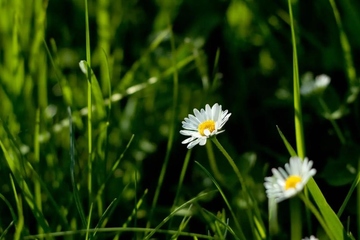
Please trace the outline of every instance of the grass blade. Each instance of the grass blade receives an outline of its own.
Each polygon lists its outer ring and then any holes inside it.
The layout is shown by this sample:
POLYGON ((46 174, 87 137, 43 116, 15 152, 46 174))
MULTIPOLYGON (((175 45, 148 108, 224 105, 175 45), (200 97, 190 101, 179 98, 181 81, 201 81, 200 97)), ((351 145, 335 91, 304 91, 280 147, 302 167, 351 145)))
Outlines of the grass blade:
MULTIPOLYGON (((184 208, 186 208, 191 204, 202 198, 214 193, 216 191, 211 191, 204 193, 200 194, 181 205, 175 209, 154 229, 149 233, 148 233, 144 239, 145 240, 149 240, 151 237, 153 235, 160 230, 161 227, 167 222, 179 211, 184 208)), ((171 232, 170 230, 166 230, 166 231, 171 232)), ((178 231, 174 232, 177 233, 178 231)))
POLYGON ((239 231, 240 239, 246 239, 240 224, 237 220, 238 218, 236 217, 234 212, 230 204, 220 186, 214 178, 199 162, 195 161, 195 162, 206 174, 212 181, 217 188, 221 195, 231 214, 233 218, 238 231, 239 231))

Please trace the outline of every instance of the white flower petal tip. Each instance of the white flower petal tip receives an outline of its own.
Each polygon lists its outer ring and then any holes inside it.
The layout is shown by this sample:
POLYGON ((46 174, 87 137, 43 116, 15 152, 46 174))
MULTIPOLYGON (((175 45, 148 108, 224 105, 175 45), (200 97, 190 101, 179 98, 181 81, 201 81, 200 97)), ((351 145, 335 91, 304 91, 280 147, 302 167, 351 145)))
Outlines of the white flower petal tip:
POLYGON ((211 108, 209 104, 206 104, 205 109, 194 109, 193 112, 195 114, 189 114, 182 122, 183 131, 182 129, 179 133, 188 137, 188 138, 181 142, 184 144, 188 144, 187 147, 189 149, 193 148, 194 146, 198 144, 202 146, 206 144, 207 139, 220 133, 225 130, 221 130, 231 115, 231 113, 228 113, 228 110, 222 110, 222 106, 217 103, 215 103, 211 108))
POLYGON ((312 168, 314 162, 306 158, 302 160, 298 157, 291 157, 288 163, 285 164, 285 168, 272 169, 273 176, 269 177, 265 177, 264 185, 266 190, 267 197, 273 199, 278 203, 284 200, 294 196, 298 193, 302 191, 308 180, 316 174, 316 169, 312 168))
POLYGON ((312 235, 310 237, 306 237, 301 240, 319 240, 319 239, 312 235))

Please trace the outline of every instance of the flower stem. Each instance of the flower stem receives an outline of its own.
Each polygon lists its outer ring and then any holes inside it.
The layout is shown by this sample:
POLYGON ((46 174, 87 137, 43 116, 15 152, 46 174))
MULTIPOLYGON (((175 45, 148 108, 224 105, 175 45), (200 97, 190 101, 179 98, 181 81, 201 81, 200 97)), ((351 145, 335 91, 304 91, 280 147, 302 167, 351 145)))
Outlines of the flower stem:
POLYGON ((253 231, 253 239, 260 239, 260 238, 264 239, 265 237, 265 228, 264 224, 261 219, 260 214, 260 212, 257 205, 256 206, 256 202, 252 200, 252 197, 247 189, 244 178, 242 176, 237 166, 234 161, 220 143, 215 136, 211 138, 210 138, 224 155, 230 164, 234 171, 241 185, 245 198, 246 203, 248 204, 248 209, 247 207, 246 212, 250 221, 250 226, 253 231))
POLYGON ((291 234, 291 239, 295 240, 297 239, 301 239, 302 225, 301 214, 301 210, 300 203, 299 199, 295 198, 291 199, 290 200, 290 208, 291 234))
POLYGON ((225 184, 225 181, 223 177, 219 171, 217 166, 215 156, 213 150, 213 148, 211 142, 210 142, 206 144, 206 148, 209 160, 209 163, 215 178, 218 181, 222 184, 225 184))
POLYGON ((237 166, 234 161, 223 147, 217 139, 216 137, 211 137, 213 138, 210 138, 215 144, 223 154, 226 158, 233 169, 239 180, 244 191, 247 193, 246 189, 246 185, 244 180, 237 166))

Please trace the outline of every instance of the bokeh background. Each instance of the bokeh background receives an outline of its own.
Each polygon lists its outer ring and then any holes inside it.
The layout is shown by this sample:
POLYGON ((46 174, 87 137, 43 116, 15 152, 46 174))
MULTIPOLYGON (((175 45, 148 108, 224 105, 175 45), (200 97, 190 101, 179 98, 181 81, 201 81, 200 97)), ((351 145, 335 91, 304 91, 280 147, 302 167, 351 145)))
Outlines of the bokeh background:
MULTIPOLYGON (((152 209, 155 213, 151 225, 156 225, 170 213, 187 150, 181 142, 185 137, 180 135, 181 121, 195 108, 199 109, 217 102, 232 113, 223 133, 217 137, 239 166, 259 204, 266 225, 267 219, 267 201, 263 187, 263 178, 270 174, 270 168, 282 166, 290 157, 278 133, 277 125, 295 148, 293 97, 293 53, 287 1, 239 0, 190 1, 185 0, 88 0, 91 55, 91 66, 98 80, 104 102, 95 99, 96 107, 93 114, 93 190, 98 191, 110 172, 111 177, 95 207, 92 218, 94 226, 108 205, 116 198, 120 199, 109 218, 106 227, 119 227, 125 223, 139 199, 147 191, 136 217, 127 226, 144 226, 152 209), (175 132, 164 181, 156 209, 150 208, 166 154, 170 131, 175 132), (178 74, 178 99, 174 109, 174 74, 178 74), (123 152, 121 160, 113 174, 110 170, 123 152), (171 125, 175 112, 175 128, 171 125), (110 110, 108 98, 113 99, 110 110), (175 48, 170 47, 173 37, 175 48), (177 66, 175 72, 173 58, 177 66), (131 138, 131 143, 124 153, 131 138)), ((75 176, 81 200, 86 213, 90 203, 87 191, 88 134, 87 129, 87 81, 79 66, 79 60, 86 60, 86 44, 85 5, 83 0, 34 0, 30 1, 2 0, 0 4, 0 106, 1 140, 10 153, 19 160, 17 167, 33 193, 37 181, 42 180, 41 195, 42 211, 53 232, 80 229, 81 223, 72 192, 68 106, 72 112, 76 161, 75 176), (38 176, 28 169, 28 162, 32 165, 38 176)), ((326 0, 293 1, 300 78, 309 71, 314 75, 327 74, 331 79, 331 83, 322 96, 328 107, 328 113, 320 106, 317 97, 302 97, 306 150, 306 155, 313 160, 318 173, 315 179, 335 212, 339 209, 357 173, 360 156, 358 82, 356 75, 360 45, 360 2, 352 0, 336 1, 342 26, 337 23, 330 2, 326 0), (329 119, 336 121, 346 141, 340 141, 329 119), (345 59, 344 48, 350 55, 350 59, 345 59), (349 69, 355 70, 353 77, 349 76, 349 69), (348 45, 340 40, 345 35, 348 45)), ((213 173, 205 147, 195 146, 180 194, 180 203, 189 200, 204 190, 215 189, 208 177, 193 161, 198 161, 213 173)), ((0 155, 1 196, 9 202, 0 201, 0 229, 3 233, 13 218, 9 206, 17 209, 10 176, 15 173, 6 160, 5 153, 0 155)), ((241 185, 223 155, 213 146, 217 168, 225 180, 221 185, 242 221, 241 185)), ((227 208, 220 195, 215 194, 194 206, 192 219, 186 231, 207 234, 210 221, 200 212, 203 207, 215 214, 227 208)), ((358 199, 354 192, 341 218, 343 222, 349 221, 350 230, 356 234, 357 209, 358 199)), ((37 233, 38 227, 31 209, 23 198, 24 236, 37 233)), ((289 208, 286 202, 279 205, 280 238, 287 239, 289 208)), ((23 194, 21 183, 16 182, 19 196, 23 194)), ((7 234, 11 237, 15 231, 13 225, 7 234)), ((134 235, 129 233, 123 239, 134 235)))

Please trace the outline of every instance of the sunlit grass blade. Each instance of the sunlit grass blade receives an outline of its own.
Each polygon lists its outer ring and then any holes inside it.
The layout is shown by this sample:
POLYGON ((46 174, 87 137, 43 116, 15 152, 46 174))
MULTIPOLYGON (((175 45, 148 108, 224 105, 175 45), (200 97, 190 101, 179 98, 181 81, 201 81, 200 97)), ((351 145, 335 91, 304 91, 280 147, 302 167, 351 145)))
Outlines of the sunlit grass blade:
POLYGON ((239 223, 234 211, 231 206, 220 186, 214 178, 199 162, 195 161, 195 162, 205 173, 212 181, 220 193, 232 216, 238 232, 240 233, 238 234, 240 239, 246 239, 246 238, 241 227, 241 224, 239 223))
MULTIPOLYGON (((32 211, 37 222, 41 227, 45 233, 51 232, 49 226, 41 210, 37 208, 35 204, 35 200, 33 195, 23 175, 23 171, 21 169, 22 164, 20 162, 15 150, 11 149, 7 150, 2 140, 0 140, 0 146, 3 152, 6 161, 17 183, 21 190, 26 202, 32 211), (8 152, 11 151, 11 154, 8 152)), ((8 129, 4 126, 8 137, 11 138, 12 144, 17 144, 13 140, 14 139, 11 135, 8 129)), ((17 150, 19 153, 18 147, 17 150)), ((14 188, 15 190, 15 185, 14 188)))
MULTIPOLYGON (((296 50, 297 48, 294 22, 292 12, 292 5, 291 0, 288 0, 290 20, 291 31, 293 50, 293 69, 294 79, 293 83, 294 93, 295 128, 296 139, 297 153, 299 157, 303 159, 305 156, 305 150, 303 129, 302 114, 301 104, 300 97, 300 88, 298 67, 297 60, 297 54, 296 50)), ((310 179, 308 183, 308 188, 314 199, 325 221, 331 232, 331 238, 338 240, 344 239, 346 237, 346 233, 342 224, 339 219, 331 208, 327 203, 321 191, 313 179, 310 179)), ((296 238, 301 238, 301 236, 292 236, 296 238)))
POLYGON ((302 113, 300 93, 300 87, 298 67, 297 58, 297 53, 296 49, 297 49, 296 41, 295 32, 292 14, 291 0, 288 0, 289 4, 290 17, 291 23, 291 28, 293 48, 293 85, 294 107, 294 115, 295 129, 296 145, 297 153, 300 158, 304 159, 305 155, 305 146, 304 133, 302 117, 302 113))
POLYGON ((21 234, 24 227, 24 217, 23 212, 22 199, 20 195, 18 195, 13 178, 12 178, 10 174, 10 177, 12 188, 14 195, 16 205, 18 214, 18 219, 17 219, 15 227, 16 229, 14 236, 14 240, 16 240, 20 239, 21 234))
MULTIPOLYGON (((40 144, 39 140, 40 130, 40 111, 39 107, 36 111, 35 127, 34 138, 34 157, 35 163, 36 163, 38 167, 40 163, 40 144)), ((41 212, 42 210, 42 200, 41 185, 39 181, 35 178, 34 179, 34 191, 35 203, 37 207, 41 212)), ((38 231, 39 233, 43 233, 41 226, 38 226, 38 231)))
POLYGON ((276 126, 280 136, 282 139, 291 157, 292 156, 297 156, 297 154, 291 145, 287 140, 286 138, 278 126, 276 126))
POLYGON ((91 202, 90 206, 89 213, 87 221, 86 231, 86 235, 85 239, 92 239, 92 237, 90 234, 91 233, 90 230, 91 221, 92 217, 94 202, 91 202), (90 235, 90 237, 88 236, 90 235))
POLYGON ((325 220, 326 224, 329 228, 333 236, 335 236, 336 237, 332 239, 338 240, 345 239, 349 239, 342 224, 339 219, 335 213, 328 204, 321 191, 314 180, 310 179, 308 183, 308 187, 322 215, 325 220))
MULTIPOLYGON (((92 81, 91 74, 87 74, 87 106, 88 116, 87 120, 88 137, 87 135, 88 141, 88 159, 87 163, 88 167, 88 183, 87 181, 88 189, 88 197, 90 205, 91 207, 92 205, 93 198, 92 193, 92 184, 93 178, 92 173, 93 175, 92 163, 93 159, 92 152, 92 81)), ((85 35, 86 41, 86 60, 88 69, 87 70, 88 73, 91 72, 91 57, 90 48, 91 50, 90 41, 90 29, 89 24, 88 5, 88 1, 84 0, 85 4, 85 31, 86 37, 85 35)), ((89 212, 89 216, 92 216, 91 212, 89 212)))
POLYGON ((87 223, 84 211, 81 202, 79 192, 75 178, 75 149, 74 136, 72 122, 72 116, 70 107, 68 107, 69 124, 70 144, 70 170, 71 178, 73 193, 72 192, 74 199, 75 203, 78 213, 79 213, 83 228, 87 226, 87 223))

